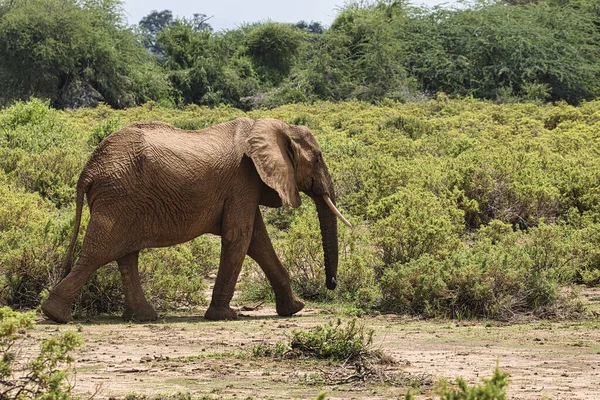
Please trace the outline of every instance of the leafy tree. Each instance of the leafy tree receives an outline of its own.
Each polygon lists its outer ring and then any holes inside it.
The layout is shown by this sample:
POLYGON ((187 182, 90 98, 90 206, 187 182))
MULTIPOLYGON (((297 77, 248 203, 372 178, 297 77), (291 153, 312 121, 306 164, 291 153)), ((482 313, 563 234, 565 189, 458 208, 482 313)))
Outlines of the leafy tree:
POLYGON ((269 22, 255 27, 248 33, 247 40, 248 53, 256 66, 263 81, 278 85, 290 72, 298 56, 303 39, 303 33, 298 29, 289 25, 273 22, 269 22))
POLYGON ((165 49, 165 67, 168 71, 173 87, 177 90, 180 103, 187 104, 191 103, 211 105, 225 103, 240 106, 240 98, 253 94, 258 85, 258 79, 250 59, 244 55, 245 49, 242 43, 244 39, 242 31, 236 31, 214 34, 208 29, 198 31, 196 22, 190 20, 182 19, 161 31, 158 36, 158 44, 165 49))
POLYGON ((0 102, 5 104, 17 99, 24 99, 34 96, 50 99, 53 106, 60 108, 96 104, 103 100, 114 107, 120 108, 151 100, 156 100, 168 96, 168 84, 150 56, 138 42, 136 35, 125 26, 120 0, 105 0, 78 2, 74 0, 15 0, 10 2, 1 1, 2 17, 0 21, 0 79, 3 89, 0 95, 0 102))
POLYGON ((512 95, 522 98, 535 97, 539 100, 544 100, 548 97, 553 100, 563 99, 574 104, 600 95, 600 46, 600 36, 589 14, 571 7, 555 7, 544 4, 507 7, 501 4, 479 3, 470 8, 453 10, 439 8, 421 10, 408 20, 407 43, 409 47, 406 63, 410 72, 416 76, 425 90, 431 92, 441 91, 454 94, 496 99, 512 95))
POLYGON ((173 15, 170 10, 166 10, 160 11, 154 10, 146 16, 141 19, 138 25, 143 29, 143 43, 146 48, 154 54, 161 56, 164 55, 164 51, 156 42, 156 37, 159 32, 166 27, 174 23, 173 15))
POLYGON ((309 33, 314 34, 322 34, 325 32, 325 28, 320 22, 312 21, 309 23, 303 20, 299 21, 294 26, 309 33))
POLYGON ((303 74, 313 92, 321 99, 342 99, 355 98, 372 101, 386 97, 406 99, 410 91, 411 82, 402 63, 404 46, 400 39, 402 35, 401 29, 406 18, 405 3, 401 1, 386 2, 366 3, 359 2, 349 3, 340 13, 320 41, 313 43, 306 69, 303 74))

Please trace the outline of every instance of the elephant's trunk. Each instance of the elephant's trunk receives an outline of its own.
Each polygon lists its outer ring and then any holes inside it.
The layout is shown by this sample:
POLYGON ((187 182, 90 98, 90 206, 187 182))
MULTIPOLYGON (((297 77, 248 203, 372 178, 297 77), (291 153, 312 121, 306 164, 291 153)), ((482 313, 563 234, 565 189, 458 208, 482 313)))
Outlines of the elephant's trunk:
POLYGON ((336 215, 334 213, 327 204, 323 197, 319 196, 314 196, 313 199, 316 205, 319 219, 321 232, 324 255, 324 260, 326 275, 326 287, 331 290, 335 289, 337 285, 336 276, 337 278, 338 258, 338 246, 337 223, 336 215))

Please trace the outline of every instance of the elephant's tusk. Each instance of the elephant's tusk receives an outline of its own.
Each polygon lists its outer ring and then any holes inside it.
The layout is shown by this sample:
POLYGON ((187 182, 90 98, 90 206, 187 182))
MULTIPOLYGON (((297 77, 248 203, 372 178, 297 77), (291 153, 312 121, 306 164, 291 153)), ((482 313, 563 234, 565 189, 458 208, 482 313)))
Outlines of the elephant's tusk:
POLYGON ((335 215, 345 224, 349 227, 352 227, 351 223, 341 214, 327 195, 323 195, 323 198, 328 206, 335 215))

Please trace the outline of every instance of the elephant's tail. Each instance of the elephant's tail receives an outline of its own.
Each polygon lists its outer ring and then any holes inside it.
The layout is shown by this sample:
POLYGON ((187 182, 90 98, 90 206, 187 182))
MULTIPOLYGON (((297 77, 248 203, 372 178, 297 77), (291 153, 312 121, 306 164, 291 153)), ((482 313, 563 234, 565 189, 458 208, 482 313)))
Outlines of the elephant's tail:
POLYGON ((76 211, 74 229, 65 257, 62 264, 63 278, 67 276, 71 270, 72 266, 72 256, 75 245, 76 244, 81 221, 84 197, 92 181, 82 174, 78 181, 76 189, 76 211))

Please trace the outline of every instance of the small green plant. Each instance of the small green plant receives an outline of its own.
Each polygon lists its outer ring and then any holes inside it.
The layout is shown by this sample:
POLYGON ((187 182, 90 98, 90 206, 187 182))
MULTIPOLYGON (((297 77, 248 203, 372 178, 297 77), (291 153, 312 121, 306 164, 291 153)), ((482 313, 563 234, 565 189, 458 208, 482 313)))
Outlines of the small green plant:
POLYGON ((35 316, 34 312, 24 313, 16 312, 7 307, 2 307, 0 311, 0 349, 2 356, 0 363, 0 399, 39 399, 66 400, 71 398, 70 392, 72 388, 67 381, 68 371, 73 360, 69 353, 83 343, 80 336, 73 332, 67 332, 59 337, 53 337, 42 340, 39 355, 26 363, 20 362, 16 357, 19 352, 16 346, 26 334, 27 329, 31 328, 35 316), (19 377, 14 376, 14 370, 18 371, 19 377))
POLYGON ((306 331, 296 330, 292 331, 292 337, 290 345, 292 350, 308 357, 312 357, 326 359, 331 359, 337 361, 350 361, 358 359, 362 357, 374 355, 379 356, 378 352, 371 349, 374 330, 368 329, 363 325, 357 325, 356 319, 349 320, 345 328, 339 318, 335 323, 330 323, 327 325, 318 325, 310 330, 306 331))
POLYGON ((456 381, 456 387, 445 380, 438 382, 438 392, 441 396, 440 400, 503 400, 507 399, 506 390, 509 384, 509 373, 505 372, 501 372, 497 365, 491 378, 486 378, 482 379, 483 383, 475 386, 469 386, 465 380, 459 377, 456 381))
POLYGON ((265 343, 261 343, 254 346, 252 350, 252 355, 255 357, 262 357, 283 358, 289 349, 288 344, 278 341, 274 345, 270 345, 265 343))
POLYGON ((356 317, 343 326, 341 320, 324 325, 318 325, 309 330, 292 330, 290 343, 277 342, 273 345, 265 343, 259 343, 252 348, 252 356, 257 357, 283 358, 287 356, 297 358, 299 357, 325 359, 336 361, 354 361, 367 358, 380 360, 382 355, 377 351, 371 349, 373 338, 373 329, 368 329, 363 325, 357 325, 356 317))

